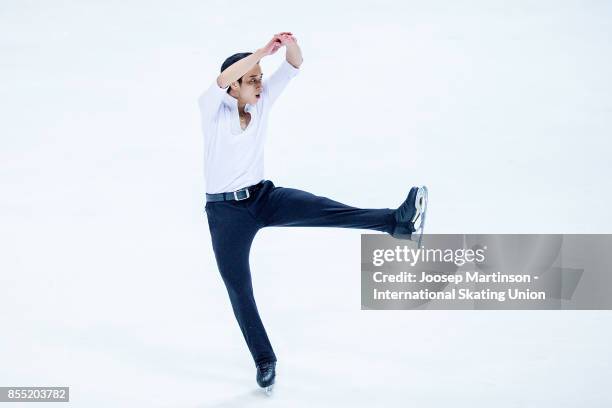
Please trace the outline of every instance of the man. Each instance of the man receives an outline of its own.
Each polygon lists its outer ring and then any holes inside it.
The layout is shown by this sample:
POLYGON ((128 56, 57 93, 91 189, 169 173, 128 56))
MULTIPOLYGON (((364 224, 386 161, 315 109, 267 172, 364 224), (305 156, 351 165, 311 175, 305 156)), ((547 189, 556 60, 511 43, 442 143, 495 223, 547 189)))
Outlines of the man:
POLYGON ((297 189, 275 186, 273 182, 264 178, 264 148, 268 115, 275 102, 290 81, 299 73, 303 58, 295 37, 289 31, 276 34, 264 47, 252 52, 235 54, 226 59, 216 80, 199 98, 199 102, 205 150, 206 212, 216 261, 229 296, 234 313, 257 368, 256 382, 269 393, 275 380, 275 364, 277 360, 258 312, 254 298, 249 263, 249 251, 254 237, 260 228, 275 226, 311 226, 367 229, 385 232, 397 238, 413 239, 412 234, 419 229, 418 242, 419 246, 423 231, 427 201, 427 187, 412 187, 405 202, 396 209, 363 209, 349 206, 333 200, 297 189), (276 52, 282 47, 286 47, 286 58, 272 75, 265 80, 258 61, 276 52))

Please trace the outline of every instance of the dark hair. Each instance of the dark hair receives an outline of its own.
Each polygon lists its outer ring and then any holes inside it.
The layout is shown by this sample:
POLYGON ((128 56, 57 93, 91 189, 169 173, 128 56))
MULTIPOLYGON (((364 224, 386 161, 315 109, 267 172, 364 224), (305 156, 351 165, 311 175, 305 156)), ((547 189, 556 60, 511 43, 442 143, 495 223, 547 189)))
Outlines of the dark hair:
MULTIPOLYGON (((226 59, 221 66, 221 72, 222 72, 230 66, 234 64, 236 62, 252 54, 252 52, 245 52, 241 53, 238 53, 234 54, 226 59)), ((241 83, 242 78, 238 78, 238 83, 242 84, 241 83)), ((229 93, 231 88, 231 87, 228 86, 227 93, 229 93)))

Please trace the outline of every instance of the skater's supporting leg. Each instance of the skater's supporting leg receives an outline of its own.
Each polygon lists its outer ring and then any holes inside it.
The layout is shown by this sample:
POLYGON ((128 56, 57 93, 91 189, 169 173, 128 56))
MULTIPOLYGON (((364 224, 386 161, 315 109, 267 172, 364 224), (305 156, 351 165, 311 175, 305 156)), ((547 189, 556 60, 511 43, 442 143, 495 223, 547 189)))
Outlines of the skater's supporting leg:
POLYGON ((375 230, 388 233, 392 233, 395 226, 394 210, 389 208, 373 209, 366 209, 353 207, 322 196, 318 196, 308 192, 292 188, 278 187, 264 188, 261 193, 266 193, 265 204, 257 217, 264 221, 264 226, 289 226, 336 227, 375 230))
POLYGON ((258 229, 258 225, 242 203, 232 202, 207 203, 206 209, 214 252, 219 270, 228 292, 234 313, 256 365, 277 360, 258 312, 254 297, 249 262, 249 253, 253 239, 258 229))

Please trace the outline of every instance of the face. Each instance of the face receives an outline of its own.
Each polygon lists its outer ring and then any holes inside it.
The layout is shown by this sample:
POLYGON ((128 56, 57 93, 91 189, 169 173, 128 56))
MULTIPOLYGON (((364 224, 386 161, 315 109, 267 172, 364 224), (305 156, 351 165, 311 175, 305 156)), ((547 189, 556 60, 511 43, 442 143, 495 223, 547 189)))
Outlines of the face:
POLYGON ((260 65, 258 63, 242 77, 241 85, 237 81, 231 85, 233 89, 232 95, 238 98, 239 102, 248 103, 252 105, 256 104, 261 97, 261 94, 263 90, 262 82, 263 74, 260 65))

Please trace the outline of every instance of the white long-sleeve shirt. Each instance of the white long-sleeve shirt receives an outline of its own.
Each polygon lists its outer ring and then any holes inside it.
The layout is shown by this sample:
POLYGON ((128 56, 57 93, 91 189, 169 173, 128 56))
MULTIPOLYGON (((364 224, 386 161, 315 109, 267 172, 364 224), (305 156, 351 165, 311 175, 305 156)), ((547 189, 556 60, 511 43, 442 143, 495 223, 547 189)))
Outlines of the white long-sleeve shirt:
POLYGON ((250 185, 256 184, 264 179, 264 151, 268 114, 273 104, 291 79, 299 73, 299 69, 284 60, 274 73, 267 80, 265 76, 262 83, 263 91, 261 97, 255 105, 246 104, 245 110, 251 114, 251 119, 246 129, 241 130, 237 99, 226 93, 227 88, 220 88, 215 80, 210 86, 198 99, 201 116, 201 123, 204 139, 204 174, 207 193, 231 192, 250 185))

